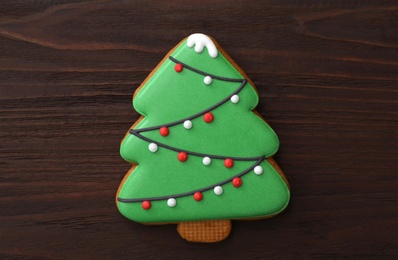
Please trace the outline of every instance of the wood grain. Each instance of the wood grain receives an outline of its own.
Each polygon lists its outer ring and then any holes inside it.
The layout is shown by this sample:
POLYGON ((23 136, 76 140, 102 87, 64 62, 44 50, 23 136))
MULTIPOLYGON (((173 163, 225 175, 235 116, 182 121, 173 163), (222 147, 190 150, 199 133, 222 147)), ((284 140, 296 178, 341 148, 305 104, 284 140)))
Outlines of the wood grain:
POLYGON ((398 6, 396 1, 226 1, 121 1, 22 1, 4 0, 0 5, 0 258, 55 259, 129 259, 162 258, 166 259, 285 258, 353 258, 396 259, 398 255, 398 174, 398 6), (275 218, 258 221, 234 221, 232 234, 227 240, 217 244, 193 244, 180 239, 175 225, 146 226, 128 221, 119 214, 114 203, 114 197, 118 186, 129 166, 119 155, 119 143, 130 126, 139 116, 130 105, 134 91, 167 52, 183 38, 194 32, 203 32, 214 37, 246 72, 259 90, 260 103, 257 109, 272 126, 280 138, 282 146, 275 158, 291 183, 292 199, 287 211, 275 218))

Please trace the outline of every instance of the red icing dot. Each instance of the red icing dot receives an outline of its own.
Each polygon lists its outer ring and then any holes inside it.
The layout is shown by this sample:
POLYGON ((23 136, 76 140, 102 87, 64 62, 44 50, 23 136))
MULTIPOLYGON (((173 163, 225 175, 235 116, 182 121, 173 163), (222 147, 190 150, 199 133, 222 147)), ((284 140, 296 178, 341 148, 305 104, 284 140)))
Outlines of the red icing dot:
POLYGON ((151 207, 151 202, 149 201, 143 201, 142 204, 142 208, 145 210, 149 210, 151 207))
POLYGON ((232 159, 228 158, 226 159, 225 159, 224 163, 225 167, 230 168, 232 168, 234 165, 234 161, 232 159))
POLYGON ((203 198, 203 194, 200 192, 196 192, 194 195, 194 199, 197 201, 201 201, 203 198))
POLYGON ((186 152, 180 152, 178 155, 178 160, 182 162, 185 162, 188 158, 188 156, 186 152))
POLYGON ((180 72, 183 70, 183 66, 180 64, 176 64, 174 68, 175 68, 175 71, 179 73, 180 72))
POLYGON ((211 112, 207 112, 209 113, 204 114, 203 118, 205 122, 210 123, 214 120, 214 117, 212 113, 211 112))
POLYGON ((237 188, 241 186, 242 185, 242 181, 241 178, 237 177, 238 178, 234 178, 232 181, 233 186, 237 188))
POLYGON ((160 134, 163 136, 168 136, 169 134, 169 129, 166 127, 161 127, 159 130, 160 134))

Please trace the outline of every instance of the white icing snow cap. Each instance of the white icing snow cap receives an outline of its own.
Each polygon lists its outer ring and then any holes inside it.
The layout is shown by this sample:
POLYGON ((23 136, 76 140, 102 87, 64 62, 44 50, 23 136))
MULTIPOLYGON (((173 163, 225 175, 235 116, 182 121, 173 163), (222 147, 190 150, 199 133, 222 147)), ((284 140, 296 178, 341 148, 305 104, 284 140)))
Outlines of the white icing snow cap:
POLYGON ((196 33, 189 36, 187 42, 187 46, 191 48, 194 46, 196 47, 194 48, 197 53, 201 53, 203 51, 204 47, 206 47, 208 51, 210 57, 215 58, 218 56, 218 51, 214 43, 213 42, 207 35, 199 33, 196 33))

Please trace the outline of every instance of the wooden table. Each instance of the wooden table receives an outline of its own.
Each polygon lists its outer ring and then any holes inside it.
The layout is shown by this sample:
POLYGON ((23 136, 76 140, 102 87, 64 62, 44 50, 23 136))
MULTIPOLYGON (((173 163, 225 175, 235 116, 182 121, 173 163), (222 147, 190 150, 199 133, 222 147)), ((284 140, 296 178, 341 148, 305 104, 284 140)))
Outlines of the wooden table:
POLYGON ((398 258, 398 253, 398 22, 398 4, 393 1, 89 1, 72 0, 46 1, 24 1, 4 0, 0 5, 0 258, 79 259, 171 259, 328 258, 398 258), (258 89, 261 101, 257 109, 273 128, 281 140, 280 150, 275 158, 286 174, 292 188, 291 203, 285 212, 272 219, 256 221, 233 221, 233 233, 227 240, 216 244, 195 244, 181 240, 173 225, 146 226, 129 221, 119 214, 114 201, 117 188, 129 166, 119 155, 119 144, 128 128, 139 116, 131 107, 131 98, 135 90, 166 53, 182 39, 194 32, 202 32, 214 37, 247 73, 258 89))

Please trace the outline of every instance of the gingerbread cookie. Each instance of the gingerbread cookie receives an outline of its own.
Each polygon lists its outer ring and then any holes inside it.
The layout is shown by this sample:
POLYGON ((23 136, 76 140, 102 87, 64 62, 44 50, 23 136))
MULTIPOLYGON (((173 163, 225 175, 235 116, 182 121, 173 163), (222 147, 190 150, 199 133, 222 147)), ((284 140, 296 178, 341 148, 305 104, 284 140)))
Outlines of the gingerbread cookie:
POLYGON ((213 39, 203 34, 194 34, 185 39, 172 49, 135 92, 133 99, 133 106, 142 116, 127 133, 121 144, 121 156, 133 165, 121 183, 116 197, 117 207, 124 216, 134 221, 146 224, 178 223, 178 231, 182 237, 190 241, 205 242, 216 242, 227 238, 231 228, 231 219, 254 219, 270 217, 279 213, 288 205, 290 195, 289 186, 283 173, 272 158, 278 149, 279 143, 277 136, 267 123, 253 110, 258 102, 258 96, 253 84, 246 75, 219 46, 213 39))

